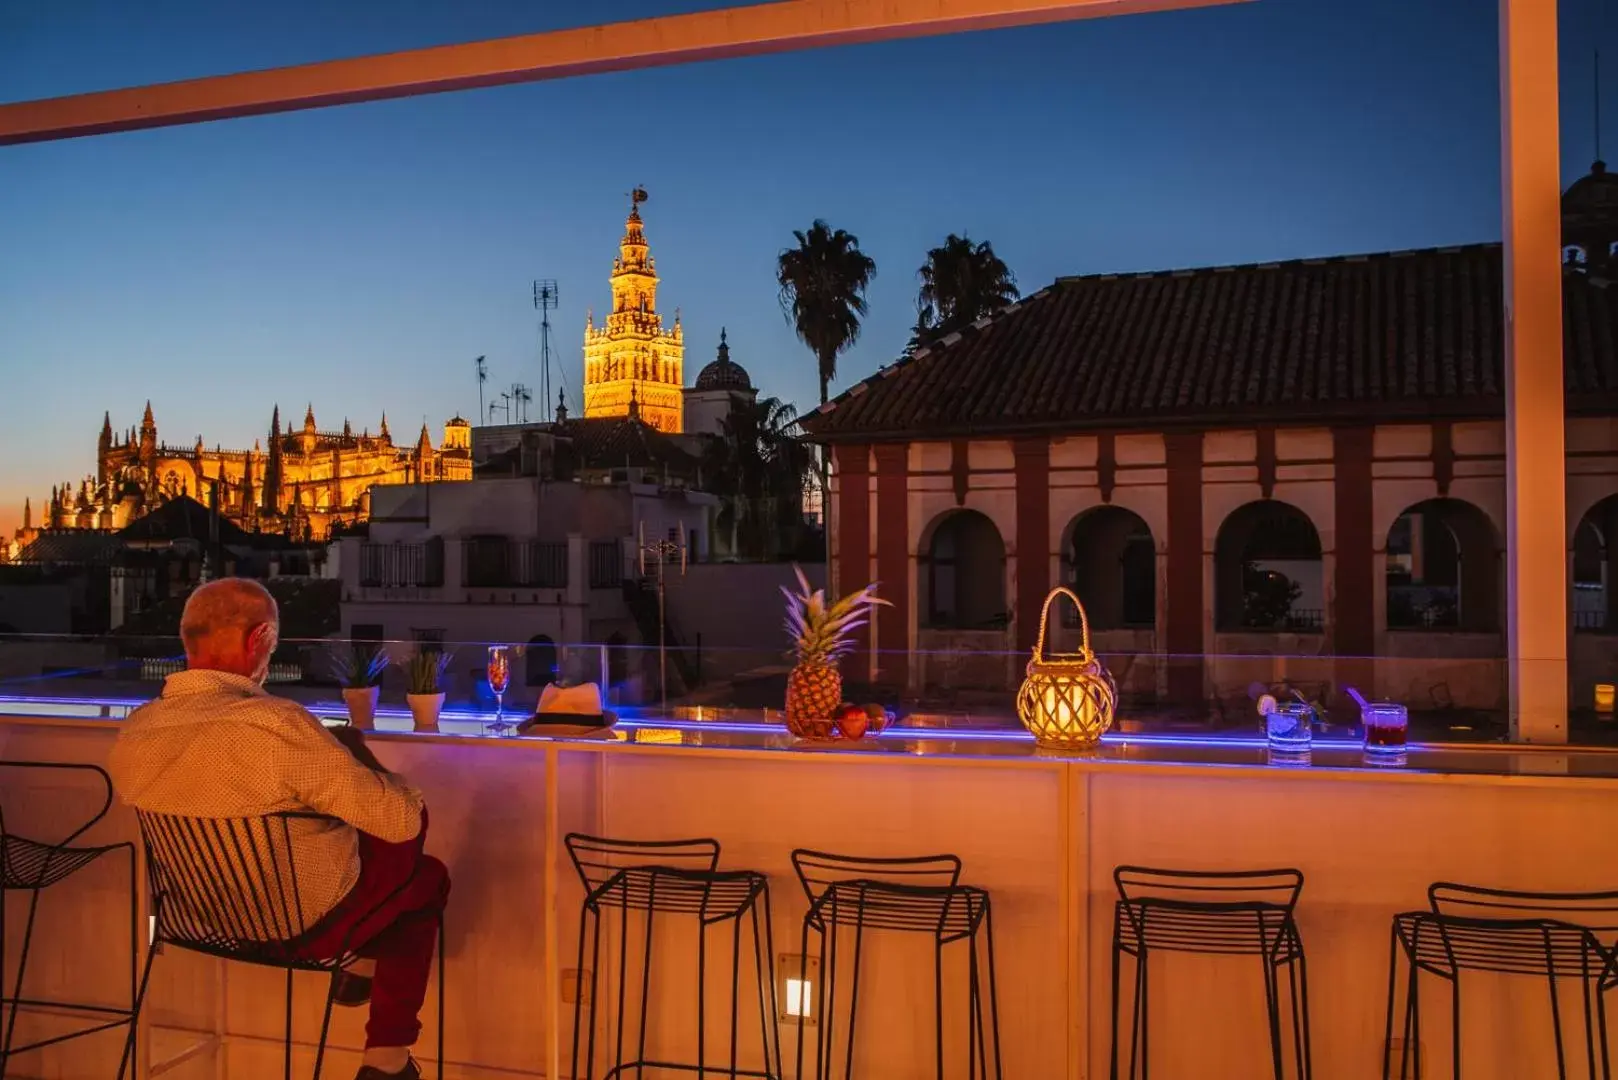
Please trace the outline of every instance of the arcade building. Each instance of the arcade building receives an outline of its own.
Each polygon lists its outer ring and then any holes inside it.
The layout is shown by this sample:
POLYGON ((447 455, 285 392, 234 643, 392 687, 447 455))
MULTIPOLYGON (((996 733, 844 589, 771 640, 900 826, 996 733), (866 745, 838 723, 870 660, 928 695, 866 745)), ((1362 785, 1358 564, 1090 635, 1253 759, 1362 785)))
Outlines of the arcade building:
MULTIPOLYGON (((829 530, 834 588, 845 592, 875 580, 897 611, 879 611, 863 675, 913 691, 1003 691, 1021 677, 1049 588, 1065 582, 1083 598, 1095 639, 1127 698, 1231 706, 1244 713, 1251 682, 1285 680, 1328 695, 1348 685, 1420 707, 1497 709, 1505 707, 1504 559, 1506 508, 1501 245, 1474 245, 1244 266, 1066 278, 858 383, 803 421, 813 440, 829 445, 833 461, 829 530)), ((1567 537, 1571 702, 1589 704, 1595 682, 1618 681, 1618 296, 1618 180, 1600 163, 1564 192, 1567 537)))

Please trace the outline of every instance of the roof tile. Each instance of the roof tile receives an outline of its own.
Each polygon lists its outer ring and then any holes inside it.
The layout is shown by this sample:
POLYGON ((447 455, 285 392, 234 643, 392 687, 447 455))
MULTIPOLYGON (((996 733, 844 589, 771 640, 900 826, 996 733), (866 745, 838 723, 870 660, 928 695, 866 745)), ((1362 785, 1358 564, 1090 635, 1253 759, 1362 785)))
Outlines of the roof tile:
MULTIPOLYGON (((1493 244, 1237 267, 1064 279, 966 330, 932 345, 862 381, 803 420, 812 438, 836 440, 1268 421, 1305 422, 1425 415, 1488 417, 1503 413, 1502 248, 1493 244)), ((1565 367, 1570 406, 1576 412, 1618 408, 1618 291, 1571 272, 1565 279, 1565 367)))

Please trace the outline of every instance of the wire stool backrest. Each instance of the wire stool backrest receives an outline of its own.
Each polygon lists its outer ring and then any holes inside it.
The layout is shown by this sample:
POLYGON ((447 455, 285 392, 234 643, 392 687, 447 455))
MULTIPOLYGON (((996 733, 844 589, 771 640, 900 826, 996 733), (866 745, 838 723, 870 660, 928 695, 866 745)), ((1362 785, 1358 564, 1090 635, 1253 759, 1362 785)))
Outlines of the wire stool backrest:
POLYGON ((797 848, 790 854, 796 873, 812 906, 832 887, 841 883, 872 882, 912 889, 952 889, 958 886, 962 868, 960 857, 947 854, 911 857, 883 858, 848 856, 797 848))
POLYGON ((92 827, 101 821, 111 807, 113 791, 109 775, 101 767, 89 764, 27 761, 0 761, 0 770, 45 771, 56 773, 83 773, 95 777, 99 787, 99 807, 82 820, 73 820, 71 831, 62 840, 47 842, 29 837, 38 847, 26 860, 4 843, 7 834, 2 801, 0 803, 0 861, 0 888, 27 888, 53 879, 52 870, 61 871, 60 860, 68 856, 65 849, 92 827))
POLYGON ((624 870, 656 867, 683 873, 715 873, 719 864, 720 846, 717 840, 706 838, 654 841, 626 840, 571 833, 564 840, 570 856, 587 892, 597 891, 624 870))
POLYGON ((156 913, 155 940, 210 952, 228 952, 264 944, 295 941, 307 930, 292 850, 296 831, 340 825, 335 819, 307 813, 284 813, 252 818, 212 819, 137 812, 147 852, 149 881, 156 913))
POLYGON ((1428 888, 1432 916, 1414 921, 1412 948, 1425 965, 1523 975, 1609 977, 1618 961, 1618 892, 1555 893, 1497 889, 1439 881, 1428 888))
POLYGON ((1114 877, 1118 895, 1117 929, 1122 947, 1131 950, 1141 947, 1192 952, 1239 954, 1272 954, 1279 960, 1298 947, 1292 918, 1304 883, 1301 871, 1289 868, 1240 871, 1202 871, 1162 869, 1125 865, 1115 868, 1114 877))

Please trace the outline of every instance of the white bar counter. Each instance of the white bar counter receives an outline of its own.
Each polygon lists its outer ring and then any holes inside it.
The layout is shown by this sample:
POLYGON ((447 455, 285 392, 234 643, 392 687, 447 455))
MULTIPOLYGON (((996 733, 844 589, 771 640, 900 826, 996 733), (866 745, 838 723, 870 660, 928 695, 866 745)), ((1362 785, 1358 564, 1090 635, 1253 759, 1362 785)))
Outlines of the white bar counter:
MULTIPOLYGON (((1262 744, 1124 736, 1085 756, 1046 756, 1023 738, 895 730, 857 744, 801 745, 759 726, 622 724, 604 739, 495 738, 450 718, 441 734, 379 730, 371 739, 379 757, 425 790, 432 814, 428 848, 450 866, 445 1077, 470 1079, 567 1076, 572 1039, 572 992, 582 891, 560 840, 572 830, 633 839, 717 838, 724 868, 760 870, 770 876, 775 956, 797 955, 806 902, 788 860, 795 846, 870 857, 954 853, 964 861, 963 880, 992 894, 1004 1076, 1009 1080, 1108 1076, 1113 868, 1120 864, 1215 870, 1297 867, 1306 875, 1298 916, 1307 952, 1315 1076, 1327 1080, 1380 1076, 1392 915, 1422 906, 1435 879, 1543 891, 1618 889, 1618 752, 1518 747, 1412 748, 1405 767, 1367 767, 1353 747, 1316 748, 1309 767, 1271 765, 1262 744)), ((148 1074, 196 1080, 279 1076, 283 976, 171 950, 157 959, 146 1013, 148 1074)), ((1166 955, 1151 962, 1152 1074, 1163 1077, 1269 1076, 1260 962, 1166 955)), ((114 869, 93 867, 46 894, 31 960, 28 996, 116 1002, 127 998, 125 879, 114 869)), ((867 934, 856 1074, 891 1080, 933 1077, 931 941, 867 934)), ((1495 986, 1482 977, 1466 993, 1467 1076, 1524 1078, 1555 1072, 1545 985, 1495 986)), ((123 707, 14 705, 0 720, 0 760, 103 762, 123 707)), ((664 1055, 689 1056, 695 1042, 695 933, 659 922, 650 1045, 664 1055)), ((8 829, 49 840, 92 799, 82 781, 49 774, 1 793, 8 829)), ((18 1059, 9 1077, 111 1077, 119 1038, 104 1034, 18 1059)), ((728 1060, 729 928, 709 937, 709 1063, 728 1060)), ((1424 987, 1422 1047, 1427 1068, 1448 1075, 1448 993, 1436 981, 1424 987)), ((337 1010, 324 1075, 351 1077, 362 1041, 363 1012, 337 1010)), ((965 955, 945 974, 946 1020, 957 1033, 949 1076, 965 1076, 965 955)), ((325 988, 319 977, 299 976, 296 1037, 307 1076, 325 988)), ((757 1068, 758 1015, 744 930, 740 1024, 743 1066, 757 1068)), ((606 1032, 616 1003, 616 919, 607 919, 598 1022, 606 1032)), ((138 838, 133 815, 118 805, 85 843, 138 838)), ((1577 985, 1563 1008, 1569 1052, 1583 1064, 1577 985)), ((22 908, 14 894, 6 918, 8 965, 20 941, 22 908)), ((420 1056, 431 1059, 438 1003, 430 991, 420 1056)), ((795 1075, 796 1024, 781 1024, 787 1076, 795 1075)), ((25 1012, 18 1042, 57 1019, 25 1012)))

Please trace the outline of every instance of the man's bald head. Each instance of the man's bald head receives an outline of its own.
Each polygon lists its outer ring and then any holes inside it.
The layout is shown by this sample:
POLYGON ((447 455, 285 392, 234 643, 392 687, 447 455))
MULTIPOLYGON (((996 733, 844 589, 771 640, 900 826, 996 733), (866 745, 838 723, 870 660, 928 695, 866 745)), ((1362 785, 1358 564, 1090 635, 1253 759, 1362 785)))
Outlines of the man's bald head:
POLYGON ((218 670, 260 680, 267 674, 269 659, 278 641, 278 610, 274 598, 259 582, 241 578, 228 578, 207 583, 194 590, 188 599, 181 618, 180 633, 185 648, 188 668, 218 670))

